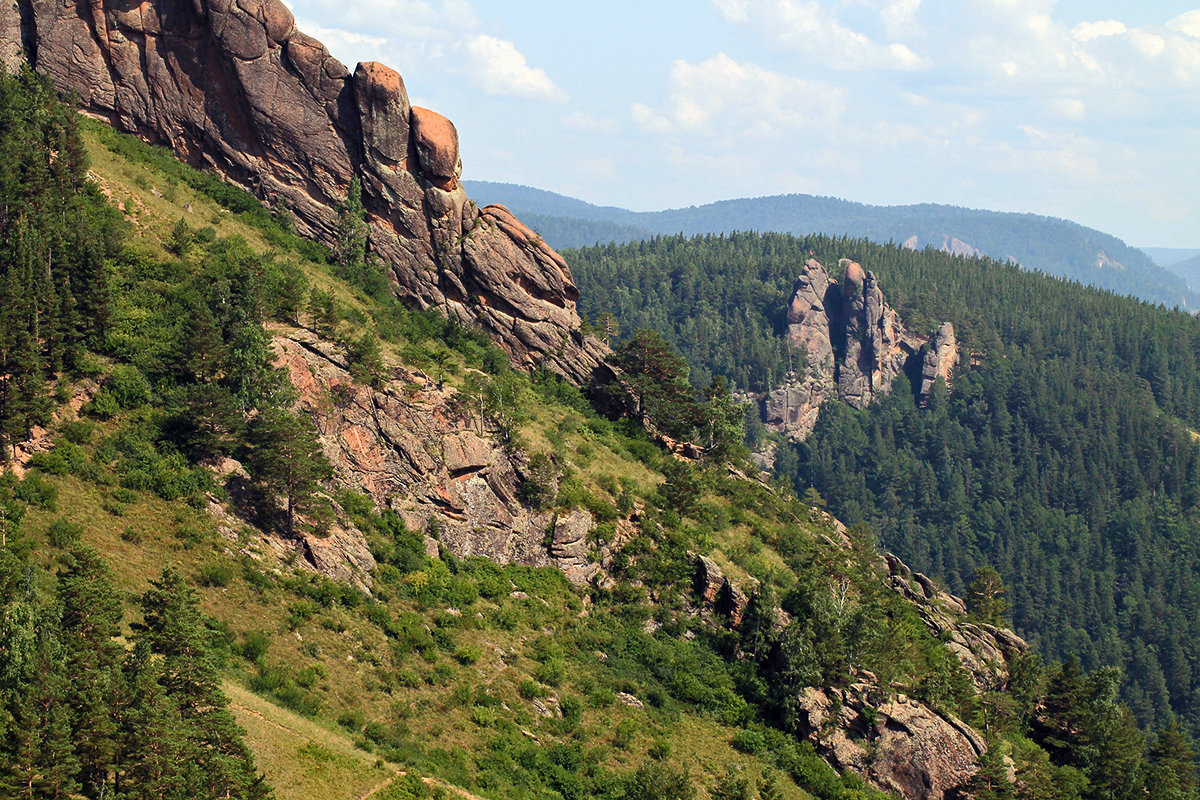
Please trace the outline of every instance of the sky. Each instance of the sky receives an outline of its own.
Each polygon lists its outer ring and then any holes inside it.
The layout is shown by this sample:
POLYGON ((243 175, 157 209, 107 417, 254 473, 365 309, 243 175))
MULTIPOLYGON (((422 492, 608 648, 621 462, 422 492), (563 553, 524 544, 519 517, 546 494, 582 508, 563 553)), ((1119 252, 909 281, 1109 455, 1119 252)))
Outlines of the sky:
POLYGON ((633 210, 657 210, 741 197, 803 192, 883 205, 931 202, 1062 217, 1105 231, 1137 246, 1200 247, 1200 0, 533 0, 287 0, 301 29, 319 39, 352 70, 358 61, 381 61, 402 73, 412 102, 449 116, 459 130, 465 179, 518 183, 633 210))

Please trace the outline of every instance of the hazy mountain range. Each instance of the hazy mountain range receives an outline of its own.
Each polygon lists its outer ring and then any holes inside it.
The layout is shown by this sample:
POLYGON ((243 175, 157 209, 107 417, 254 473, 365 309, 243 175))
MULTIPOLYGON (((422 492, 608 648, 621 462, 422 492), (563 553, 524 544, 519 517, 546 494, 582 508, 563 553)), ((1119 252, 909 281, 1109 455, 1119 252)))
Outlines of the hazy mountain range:
MULTIPOLYGON (((637 212, 615 207, 599 206, 544 190, 507 183, 464 181, 469 194, 481 205, 501 202, 542 234, 548 243, 558 249, 652 238, 660 234, 701 234, 751 230, 803 234, 816 233, 867 238, 881 243, 894 242, 917 248, 931 247, 966 256, 985 255, 1152 302, 1200 311, 1200 295, 1190 287, 1200 274, 1194 264, 1191 278, 1164 267, 1145 251, 1130 246, 1115 237, 1069 221, 1039 215, 989 211, 942 205, 875 206, 833 198, 796 194, 722 201, 700 206, 654 212, 637 212)), ((1156 249, 1159 258, 1170 258, 1170 252, 1156 249)), ((1191 251, 1180 251, 1181 259, 1191 251)))

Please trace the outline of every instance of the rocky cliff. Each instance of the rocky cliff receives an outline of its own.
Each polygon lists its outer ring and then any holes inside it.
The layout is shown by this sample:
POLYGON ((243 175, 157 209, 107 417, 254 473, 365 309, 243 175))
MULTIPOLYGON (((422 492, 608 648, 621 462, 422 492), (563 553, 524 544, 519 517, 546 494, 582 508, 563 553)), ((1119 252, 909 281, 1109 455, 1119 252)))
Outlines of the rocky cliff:
POLYGON ((411 106, 402 76, 380 63, 362 63, 351 72, 319 42, 296 29, 292 15, 280 0, 163 0, 155 2, 12 0, 0 7, 0 59, 11 69, 26 57, 62 91, 77 93, 84 111, 151 142, 167 145, 190 164, 210 169, 279 210, 289 210, 299 231, 330 244, 336 236, 339 203, 344 200, 352 177, 360 177, 370 226, 369 247, 387 266, 399 296, 416 307, 432 307, 486 329, 522 368, 543 363, 580 384, 586 382, 605 354, 603 344, 580 333, 574 281, 564 260, 501 206, 476 207, 459 182, 462 170, 456 129, 448 119, 432 111, 411 106))
POLYGON ((898 313, 887 304, 876 276, 855 262, 847 262, 843 281, 833 280, 824 266, 813 259, 808 259, 796 280, 786 314, 786 338, 800 365, 787 375, 783 383, 764 397, 760 408, 767 428, 797 440, 805 438, 815 427, 820 406, 829 397, 836 397, 859 409, 867 407, 874 399, 890 391, 897 376, 915 369, 922 377, 918 392, 923 403, 927 400, 938 377, 948 382, 959 357, 952 324, 946 322, 932 340, 906 332, 898 313))
MULTIPOLYGON (((392 364, 389 378, 378 389, 355 382, 340 348, 304 330, 278 331, 272 342, 279 361, 299 393, 299 408, 315 421, 325 453, 335 468, 335 484, 368 494, 378 507, 396 510, 411 530, 425 532, 427 549, 436 557, 441 547, 459 559, 478 554, 498 562, 559 567, 575 584, 583 584, 595 577, 611 554, 611 546, 595 548, 588 538, 595 524, 589 512, 577 510, 564 515, 526 508, 516 496, 526 468, 522 459, 506 452, 451 387, 442 387, 419 372, 392 364)), ((338 578, 343 565, 315 560, 304 551, 313 567, 338 578)), ((366 547, 348 546, 347 563, 366 547)))

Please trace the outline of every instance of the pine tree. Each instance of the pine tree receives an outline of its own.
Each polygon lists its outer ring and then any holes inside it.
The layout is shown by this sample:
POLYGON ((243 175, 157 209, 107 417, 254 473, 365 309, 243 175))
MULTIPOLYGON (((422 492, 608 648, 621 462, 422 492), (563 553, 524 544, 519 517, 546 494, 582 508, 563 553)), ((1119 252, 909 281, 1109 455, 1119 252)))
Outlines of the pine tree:
POLYGON ((285 501, 285 530, 290 533, 294 530, 296 512, 307 507, 318 484, 332 475, 332 468, 324 455, 314 427, 307 417, 300 417, 278 408, 261 411, 249 425, 247 436, 250 449, 245 460, 246 466, 257 486, 273 501, 273 497, 282 496, 285 501))
POLYGON ((71 736, 80 765, 80 779, 83 793, 89 797, 101 797, 114 756, 116 733, 113 713, 119 699, 121 647, 116 641, 122 616, 122 602, 111 581, 109 569, 93 548, 78 548, 71 553, 69 566, 58 577, 58 596, 61 607, 61 626, 65 656, 63 670, 73 678, 64 699, 71 709, 71 736))
POLYGON ((143 641, 138 644, 128 658, 124 668, 123 703, 118 715, 118 745, 115 760, 114 788, 117 796, 123 800, 153 800, 188 796, 183 789, 199 784, 195 775, 182 768, 185 734, 178 707, 168 696, 160 683, 161 671, 152 656, 149 644, 143 641))
POLYGON ((145 642, 153 653, 162 657, 160 682, 169 698, 177 705, 185 736, 183 758, 195 763, 208 795, 244 798, 266 797, 266 790, 255 770, 252 756, 241 740, 242 733, 228 708, 228 701, 220 689, 220 672, 211 651, 211 635, 200 612, 196 594, 178 571, 168 567, 142 597, 141 606, 144 618, 140 640, 145 642))
POLYGON ((1176 720, 1172 719, 1166 728, 1159 732, 1149 749, 1149 764, 1146 786, 1149 796, 1157 800, 1194 800, 1198 797, 1196 772, 1195 755, 1191 740, 1176 720))

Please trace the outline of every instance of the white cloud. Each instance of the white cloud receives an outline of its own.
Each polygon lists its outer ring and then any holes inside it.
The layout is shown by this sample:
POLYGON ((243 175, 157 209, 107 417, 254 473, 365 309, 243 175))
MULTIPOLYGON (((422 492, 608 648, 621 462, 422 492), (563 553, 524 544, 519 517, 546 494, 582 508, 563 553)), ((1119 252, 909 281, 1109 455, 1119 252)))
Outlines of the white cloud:
POLYGON ((1081 120, 1085 118, 1087 110, 1087 104, 1083 101, 1076 98, 1059 98, 1051 101, 1051 107, 1056 114, 1063 118, 1073 120, 1081 120))
POLYGON ((1081 42, 1088 42, 1098 38, 1114 36, 1127 33, 1127 29, 1124 23, 1116 20, 1105 20, 1101 21, 1079 23, 1071 32, 1074 38, 1081 42))
MULTIPOLYGON (((878 43, 863 33, 846 26, 817 0, 713 0, 715 7, 731 23, 753 23, 779 42, 803 52, 824 57, 828 67, 841 70, 875 69, 914 70, 928 66, 929 62, 902 42, 878 43)), ((881 11, 881 21, 893 28, 910 26, 920 0, 893 0, 886 3, 881 11)))
POLYGON ((290 0, 289 6, 298 17, 298 27, 321 41, 352 69, 358 61, 374 59, 383 61, 402 73, 412 69, 468 76, 484 93, 560 102, 568 96, 542 69, 531 66, 514 43, 486 33, 469 0, 442 0, 437 4, 423 0, 358 0, 349 4, 341 0, 290 0), (312 20, 327 21, 328 26, 312 20))
POLYGON ((1194 38, 1200 39, 1200 9, 1186 12, 1171 20, 1166 23, 1166 27, 1194 38))
POLYGON ((916 23, 916 16, 921 4, 921 0, 892 0, 884 5, 879 14, 886 33, 889 37, 896 38, 916 33, 919 29, 916 23))
POLYGON ((598 123, 595 117, 583 111, 577 110, 568 114, 561 118, 561 122, 566 129, 578 131, 584 131, 593 129, 597 127, 598 123))
POLYGON ((610 157, 602 157, 598 158, 589 158, 580 160, 576 165, 578 171, 591 177, 606 180, 610 180, 616 178, 618 174, 614 159, 610 157))
POLYGON ((1148 57, 1154 58, 1162 54, 1166 46, 1166 40, 1162 37, 1152 33, 1140 30, 1134 30, 1130 32, 1130 39, 1139 52, 1148 57))
POLYGON ((670 99, 666 109, 656 110, 642 103, 634 103, 630 113, 635 123, 651 132, 686 132, 704 134, 734 134, 765 138, 776 137, 814 125, 830 126, 837 123, 845 107, 845 91, 825 83, 797 78, 763 68, 753 63, 739 63, 722 52, 707 60, 696 64, 680 60, 673 64, 669 77, 670 99))
POLYGON ((528 66, 524 55, 510 42, 485 34, 477 34, 466 41, 466 51, 472 63, 472 73, 485 91, 490 94, 512 96, 563 102, 568 99, 568 95, 552 81, 544 70, 528 66))

